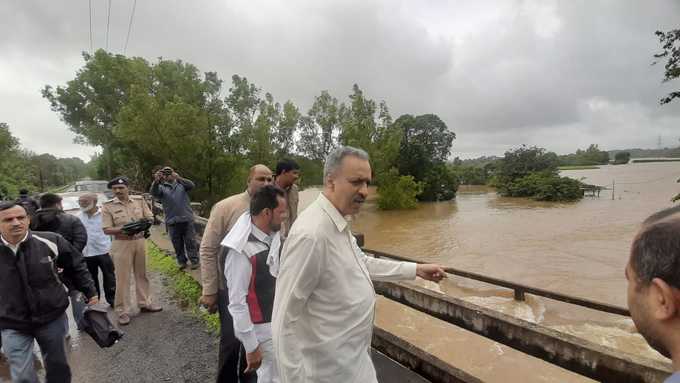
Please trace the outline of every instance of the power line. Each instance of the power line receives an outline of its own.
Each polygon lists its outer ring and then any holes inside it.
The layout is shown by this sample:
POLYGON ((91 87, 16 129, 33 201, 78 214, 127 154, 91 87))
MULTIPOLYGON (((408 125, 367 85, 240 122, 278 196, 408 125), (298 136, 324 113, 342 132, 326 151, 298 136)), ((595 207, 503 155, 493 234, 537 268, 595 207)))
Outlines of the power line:
POLYGON ((91 55, 93 52, 93 48, 92 29, 92 5, 91 0, 88 0, 89 8, 89 34, 90 50, 91 55))
POLYGON ((134 0, 129 23, 127 35, 123 53, 125 56, 127 48, 130 36, 132 24, 133 24, 133 19, 135 14, 136 4, 137 0, 134 0))
POLYGON ((108 3, 108 10, 107 21, 106 40, 106 49, 108 52, 109 42, 109 31, 110 23, 111 5, 111 0, 109 0, 108 3))

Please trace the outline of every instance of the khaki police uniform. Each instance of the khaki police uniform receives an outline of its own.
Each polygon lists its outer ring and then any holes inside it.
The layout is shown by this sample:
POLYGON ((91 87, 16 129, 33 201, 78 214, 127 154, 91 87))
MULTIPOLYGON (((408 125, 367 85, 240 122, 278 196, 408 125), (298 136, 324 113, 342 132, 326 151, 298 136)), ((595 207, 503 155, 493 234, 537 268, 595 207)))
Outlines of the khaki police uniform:
MULTIPOLYGON (((134 273, 137 300, 138 306, 143 307, 152 305, 149 283, 146 274, 146 264, 145 241, 142 232, 131 236, 120 234, 114 235, 110 252, 114 263, 117 289, 114 306, 117 313, 130 314, 130 278, 134 273)), ((104 203, 101 209, 102 215, 102 229, 113 228, 119 228, 128 223, 145 218, 152 219, 153 215, 147 204, 141 196, 129 196, 128 201, 124 202, 116 197, 104 203)))

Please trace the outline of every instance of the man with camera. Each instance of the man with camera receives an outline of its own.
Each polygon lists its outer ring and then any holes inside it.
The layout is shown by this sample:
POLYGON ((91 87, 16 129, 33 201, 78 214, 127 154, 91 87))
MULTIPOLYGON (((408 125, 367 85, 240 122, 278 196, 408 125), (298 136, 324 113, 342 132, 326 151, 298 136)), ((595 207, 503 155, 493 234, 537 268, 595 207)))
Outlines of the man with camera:
POLYGON ((199 258, 194 225, 193 210, 191 209, 188 191, 192 190, 195 186, 192 181, 182 178, 171 167, 167 166, 154 173, 154 180, 151 186, 150 193, 153 197, 161 201, 163 207, 168 233, 172 242, 180 269, 186 268, 188 259, 191 263, 191 270, 199 268, 199 258))
POLYGON ((152 219, 152 214, 147 204, 141 196, 130 196, 127 177, 116 177, 108 183, 108 187, 114 192, 114 198, 104 203, 101 209, 102 215, 102 228, 105 234, 113 236, 110 254, 114 262, 117 291, 115 295, 114 308, 118 315, 118 321, 120 325, 126 325, 130 323, 130 309, 129 305, 130 279, 134 272, 137 302, 142 312, 157 312, 163 310, 160 306, 152 303, 150 291, 149 281, 146 275, 146 258, 144 234, 142 229, 148 229, 148 226, 138 225, 140 230, 129 231, 130 224, 152 219))

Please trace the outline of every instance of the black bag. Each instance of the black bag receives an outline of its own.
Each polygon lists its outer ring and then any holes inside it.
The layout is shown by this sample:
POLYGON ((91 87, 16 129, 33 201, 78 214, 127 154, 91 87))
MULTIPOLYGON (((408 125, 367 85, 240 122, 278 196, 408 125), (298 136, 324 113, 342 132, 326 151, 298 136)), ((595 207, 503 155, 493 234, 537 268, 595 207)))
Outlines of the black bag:
POLYGON ((102 348, 110 347, 123 337, 124 333, 114 327, 109 319, 105 308, 94 306, 88 306, 85 310, 80 324, 85 332, 90 335, 95 342, 102 348))

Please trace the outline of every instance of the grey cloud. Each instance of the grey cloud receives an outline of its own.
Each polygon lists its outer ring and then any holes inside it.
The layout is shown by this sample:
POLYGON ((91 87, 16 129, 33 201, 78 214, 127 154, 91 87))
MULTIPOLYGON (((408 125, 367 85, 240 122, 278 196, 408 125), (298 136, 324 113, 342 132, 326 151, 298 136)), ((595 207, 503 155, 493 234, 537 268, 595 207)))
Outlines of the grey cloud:
MULTIPOLYGON (((594 142, 610 148, 625 146, 655 146, 657 134, 667 136, 670 144, 680 119, 680 103, 660 107, 657 100, 678 84, 661 84, 662 66, 649 66, 658 47, 653 31, 676 27, 680 4, 673 1, 525 1, 509 2, 387 1, 326 1, 296 0, 287 2, 225 1, 138 2, 127 53, 153 61, 158 57, 179 58, 197 65, 202 71, 217 71, 227 84, 232 74, 244 75, 282 102, 290 98, 306 112, 316 94, 326 89, 340 99, 346 99, 353 83, 358 83, 371 98, 386 100, 396 118, 400 113, 436 113, 459 135, 453 147, 456 155, 500 154, 509 147, 525 143, 536 144, 564 153, 594 142)), ((11 38, 0 40, 0 68, 17 75, 5 76, 12 84, 0 90, 2 113, 28 147, 79 154, 91 153, 93 149, 65 144, 73 138, 37 92, 40 84, 61 84, 70 79, 81 64, 80 52, 89 49, 89 23, 87 2, 43 2, 25 1, 0 4, 0 13, 12 16, 0 26, 0 33, 11 38), (16 89, 25 89, 21 98, 15 97, 16 89), (51 143, 42 142, 49 134, 51 143)), ((133 0, 113 2, 109 43, 111 51, 122 52, 133 0)), ((96 49, 105 45, 106 1, 94 0, 93 34, 96 49)))

